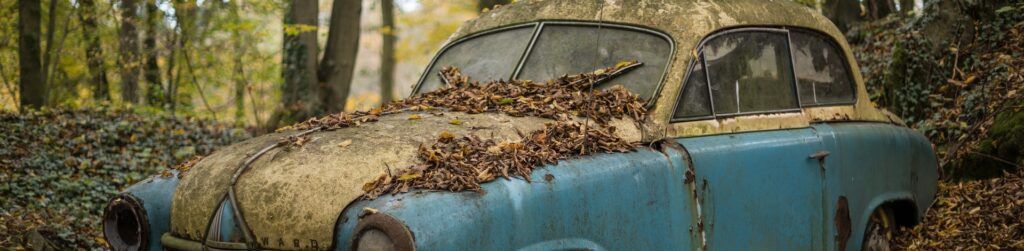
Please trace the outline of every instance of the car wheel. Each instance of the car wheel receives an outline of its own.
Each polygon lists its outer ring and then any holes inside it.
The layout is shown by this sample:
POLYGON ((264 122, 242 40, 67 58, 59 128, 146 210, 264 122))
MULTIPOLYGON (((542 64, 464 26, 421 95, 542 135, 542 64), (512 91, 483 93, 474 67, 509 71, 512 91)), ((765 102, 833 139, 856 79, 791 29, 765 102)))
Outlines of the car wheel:
POLYGON ((892 210, 886 207, 879 207, 870 216, 867 223, 863 242, 862 246, 862 250, 871 251, 888 251, 893 249, 893 245, 895 233, 895 227, 893 214, 892 210))

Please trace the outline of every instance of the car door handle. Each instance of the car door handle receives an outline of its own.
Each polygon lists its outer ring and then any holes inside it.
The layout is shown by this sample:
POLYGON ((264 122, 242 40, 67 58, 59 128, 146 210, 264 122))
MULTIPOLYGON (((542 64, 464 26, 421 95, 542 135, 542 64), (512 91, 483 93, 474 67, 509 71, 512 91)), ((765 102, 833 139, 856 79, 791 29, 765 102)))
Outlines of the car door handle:
POLYGON ((815 159, 820 161, 825 159, 826 157, 830 155, 830 152, 829 151, 821 150, 823 151, 819 151, 810 155, 809 156, 810 159, 815 159))

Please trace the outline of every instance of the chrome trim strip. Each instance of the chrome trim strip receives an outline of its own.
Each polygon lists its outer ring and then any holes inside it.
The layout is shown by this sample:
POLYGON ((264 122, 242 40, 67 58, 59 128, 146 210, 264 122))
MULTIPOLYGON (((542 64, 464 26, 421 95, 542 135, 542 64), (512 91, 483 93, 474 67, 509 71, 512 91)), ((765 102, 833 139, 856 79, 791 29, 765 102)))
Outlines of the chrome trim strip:
POLYGON ((178 238, 171 235, 171 233, 165 233, 160 237, 161 244, 166 250, 185 251, 203 251, 203 246, 200 242, 178 238))

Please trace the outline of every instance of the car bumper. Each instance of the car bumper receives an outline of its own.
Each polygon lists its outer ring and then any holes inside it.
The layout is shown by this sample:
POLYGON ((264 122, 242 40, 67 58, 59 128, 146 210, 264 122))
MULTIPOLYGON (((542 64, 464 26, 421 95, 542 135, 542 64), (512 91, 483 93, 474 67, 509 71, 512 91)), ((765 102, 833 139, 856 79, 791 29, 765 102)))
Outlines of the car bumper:
POLYGON ((161 236, 160 240, 162 245, 166 250, 179 251, 195 251, 214 250, 212 251, 221 250, 247 250, 245 244, 241 243, 210 242, 206 247, 202 243, 197 241, 184 239, 175 237, 169 233, 166 233, 161 236))

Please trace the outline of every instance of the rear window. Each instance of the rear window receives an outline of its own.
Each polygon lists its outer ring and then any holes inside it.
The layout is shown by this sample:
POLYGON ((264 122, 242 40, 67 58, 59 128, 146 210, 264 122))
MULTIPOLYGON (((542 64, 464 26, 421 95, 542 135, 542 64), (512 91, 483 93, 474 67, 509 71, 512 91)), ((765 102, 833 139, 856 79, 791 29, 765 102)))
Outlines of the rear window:
POLYGON ((798 111, 801 107, 851 104, 855 102, 855 83, 842 49, 829 37, 805 29, 741 28, 712 35, 698 48, 698 57, 688 73, 673 116, 673 120, 691 120, 712 117, 762 113, 798 111))
POLYGON ((511 78, 515 73, 517 79, 544 81, 565 75, 591 71, 600 68, 613 66, 620 62, 634 60, 641 62, 641 66, 596 88, 621 86, 649 101, 658 91, 673 50, 672 42, 664 35, 640 28, 609 24, 546 22, 540 26, 540 32, 534 37, 537 25, 496 31, 463 39, 443 50, 428 69, 416 94, 438 89, 443 85, 437 74, 442 67, 453 66, 460 68, 464 74, 475 80, 482 81, 511 78))
POLYGON ((710 39, 704 46, 703 50, 716 114, 723 115, 793 109, 799 108, 797 101, 790 56, 785 33, 763 31, 730 33, 710 39))

